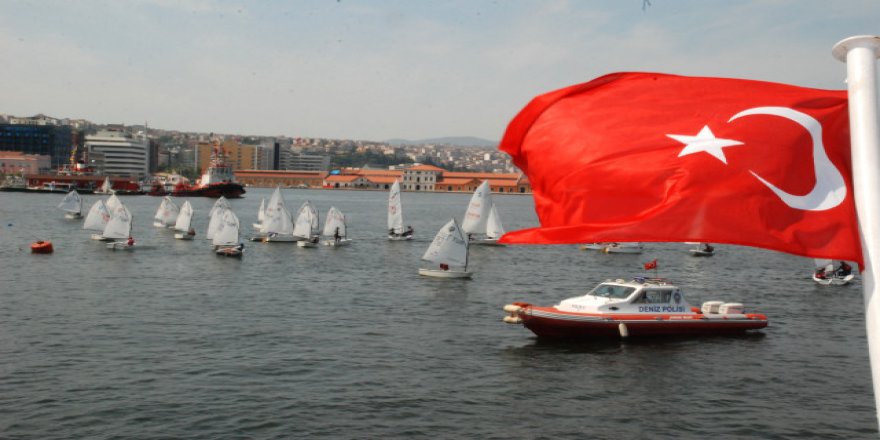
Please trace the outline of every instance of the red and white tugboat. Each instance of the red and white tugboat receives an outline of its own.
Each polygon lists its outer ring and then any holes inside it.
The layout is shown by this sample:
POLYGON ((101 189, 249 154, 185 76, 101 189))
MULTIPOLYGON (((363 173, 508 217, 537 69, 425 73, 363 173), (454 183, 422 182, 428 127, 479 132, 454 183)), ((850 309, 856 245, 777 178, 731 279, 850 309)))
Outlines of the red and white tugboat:
POLYGON ((748 330, 761 329, 769 324, 764 314, 744 313, 742 304, 711 301, 703 303, 702 308, 692 307, 685 299, 680 289, 665 279, 637 277, 630 281, 619 279, 602 282, 585 295, 566 299, 556 305, 547 307, 518 302, 504 306, 506 323, 523 325, 540 337, 567 338, 620 338, 644 336, 706 335, 743 333, 748 330))
POLYGON ((226 164, 225 157, 225 152, 220 149, 219 142, 215 141, 211 157, 211 161, 209 166, 199 180, 196 185, 189 185, 182 182, 176 185, 170 195, 180 197, 188 197, 197 196, 218 198, 222 196, 226 198, 240 198, 246 192, 243 186, 234 180, 234 174, 232 168, 226 164))

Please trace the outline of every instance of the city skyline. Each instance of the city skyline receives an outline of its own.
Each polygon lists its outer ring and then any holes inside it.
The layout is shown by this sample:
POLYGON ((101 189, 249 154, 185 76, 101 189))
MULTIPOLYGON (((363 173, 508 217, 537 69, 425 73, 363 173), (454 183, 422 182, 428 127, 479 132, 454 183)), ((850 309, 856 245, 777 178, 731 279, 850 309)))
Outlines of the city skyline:
POLYGON ((397 138, 413 140, 468 135, 497 142, 510 119, 535 95, 617 71, 652 71, 686 75, 738 77, 830 89, 844 89, 845 66, 830 55, 832 45, 846 36, 875 33, 880 9, 875 1, 758 1, 730 3, 651 0, 607 3, 549 2, 503 2, 311 1, 280 4, 151 0, 134 2, 6 2, 0 21, 0 54, 6 61, 0 80, 7 85, 0 113, 28 116, 41 113, 60 118, 81 118, 100 123, 144 124, 168 130, 238 134, 248 136, 283 136, 381 141, 397 138))

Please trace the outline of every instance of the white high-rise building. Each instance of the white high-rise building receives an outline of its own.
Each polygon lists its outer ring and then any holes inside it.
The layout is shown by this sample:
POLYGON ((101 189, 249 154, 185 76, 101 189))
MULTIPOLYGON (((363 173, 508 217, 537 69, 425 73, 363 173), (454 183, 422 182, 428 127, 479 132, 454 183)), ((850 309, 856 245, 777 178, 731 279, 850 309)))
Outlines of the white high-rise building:
POLYGON ((104 174, 119 176, 135 176, 141 179, 149 174, 149 139, 142 133, 132 135, 124 132, 120 129, 112 128, 85 137, 84 147, 89 157, 97 158, 102 162, 93 164, 98 169, 102 170, 104 174))

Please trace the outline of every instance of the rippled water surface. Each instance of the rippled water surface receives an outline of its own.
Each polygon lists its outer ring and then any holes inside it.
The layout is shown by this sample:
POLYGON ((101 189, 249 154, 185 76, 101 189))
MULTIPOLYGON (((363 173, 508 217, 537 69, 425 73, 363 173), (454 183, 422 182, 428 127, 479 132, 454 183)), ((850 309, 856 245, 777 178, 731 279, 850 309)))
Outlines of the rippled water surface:
MULTIPOLYGON (((651 243, 643 255, 607 255, 567 246, 471 248, 472 281, 419 278, 420 258, 438 228, 452 217, 461 219, 470 195, 403 193, 405 222, 415 226, 417 241, 389 242, 385 239, 385 192, 284 190, 291 211, 309 198, 323 214, 333 205, 348 215, 352 247, 303 249, 287 244, 249 243, 242 261, 214 256, 206 239, 182 242, 150 224, 161 199, 147 196, 123 197, 135 217, 135 236, 143 247, 131 252, 110 252, 55 208, 62 195, 0 193, 0 437, 5 438, 653 438, 877 438, 866 342, 860 284, 836 288, 815 286, 810 278, 811 260, 768 251, 720 245, 714 258, 691 258, 685 244, 651 243), (551 342, 536 339, 526 328, 502 324, 502 305, 518 300, 547 305, 580 293, 603 279, 639 275, 643 262, 658 258, 661 275, 676 280, 693 304, 712 299, 743 302, 748 310, 766 313, 772 322, 766 330, 746 337, 596 342, 551 342), (31 255, 27 245, 37 239, 52 239, 56 250, 53 255, 31 255)), ((530 196, 495 196, 499 213, 508 230, 537 224, 530 196)), ((269 197, 270 189, 250 189, 246 198, 231 201, 244 226, 254 222, 261 197, 269 197)), ((192 198, 198 234, 203 235, 212 199, 192 198)), ((84 196, 89 206, 98 196, 84 196)))

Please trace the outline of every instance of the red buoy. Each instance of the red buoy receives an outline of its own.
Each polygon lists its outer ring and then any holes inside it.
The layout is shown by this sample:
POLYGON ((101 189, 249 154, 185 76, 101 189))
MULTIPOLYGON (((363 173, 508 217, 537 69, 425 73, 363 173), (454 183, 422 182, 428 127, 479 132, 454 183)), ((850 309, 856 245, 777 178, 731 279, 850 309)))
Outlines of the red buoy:
POLYGON ((37 241, 31 244, 31 249, 32 253, 46 254, 53 253, 54 249, 52 243, 49 241, 44 241, 40 240, 42 241, 37 241))

